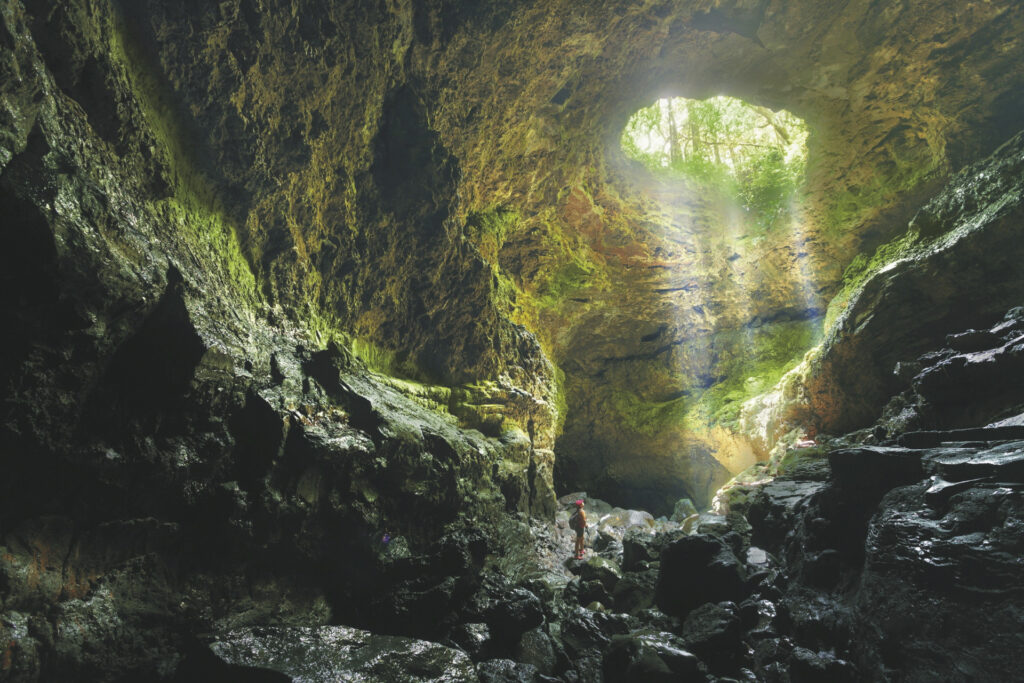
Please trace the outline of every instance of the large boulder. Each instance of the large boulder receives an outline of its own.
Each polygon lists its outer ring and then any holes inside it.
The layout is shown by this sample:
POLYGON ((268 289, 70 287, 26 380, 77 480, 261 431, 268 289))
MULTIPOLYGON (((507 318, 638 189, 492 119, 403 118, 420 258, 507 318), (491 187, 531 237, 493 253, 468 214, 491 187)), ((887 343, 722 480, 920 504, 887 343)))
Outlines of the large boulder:
POLYGON ((692 609, 707 602, 740 601, 747 595, 745 564, 738 559, 729 545, 720 538, 710 535, 695 535, 677 539, 667 546, 662 554, 660 570, 656 591, 656 605, 664 612, 671 615, 684 616, 692 609))
POLYGON ((1020 638, 1019 619, 1024 607, 1020 586, 1024 585, 1024 565, 1019 561, 1024 551, 1024 502, 1021 498, 1019 480, 1003 482, 998 476, 986 481, 977 481, 930 506, 926 496, 930 481, 894 490, 887 495, 869 529, 864 570, 855 603, 859 622, 864 625, 864 632, 853 640, 861 644, 860 664, 866 675, 878 675, 881 666, 893 671, 912 672, 916 680, 937 680, 950 677, 950 671, 969 680, 1011 680, 1018 677, 1020 638))
POLYGON ((707 681, 706 675, 699 659, 685 648, 684 642, 677 636, 671 633, 651 631, 639 631, 625 635, 614 636, 603 661, 604 680, 608 683, 629 683, 635 681, 665 682, 707 681))

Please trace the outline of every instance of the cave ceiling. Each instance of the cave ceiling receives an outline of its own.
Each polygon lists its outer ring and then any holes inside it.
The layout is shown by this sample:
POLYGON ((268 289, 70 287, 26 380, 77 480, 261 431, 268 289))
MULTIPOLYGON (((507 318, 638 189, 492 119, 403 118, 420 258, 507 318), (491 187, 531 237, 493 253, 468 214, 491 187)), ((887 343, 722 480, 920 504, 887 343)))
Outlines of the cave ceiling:
POLYGON ((450 386, 499 377, 562 409, 550 426, 565 479, 614 500, 626 480, 634 494, 665 500, 685 494, 702 502, 729 476, 761 456, 732 428, 730 406, 762 389, 759 372, 778 370, 813 346, 850 261, 905 231, 910 212, 957 169, 989 152, 1021 126, 1023 12, 1017 0, 907 2, 772 0, 470 2, 233 0, 213 4, 170 0, 122 1, 104 37, 76 32, 81 4, 58 2, 38 11, 34 32, 77 44, 75 61, 51 66, 63 89, 79 101, 92 121, 115 121, 99 132, 126 158, 146 163, 147 145, 124 142, 125 101, 93 82, 122 76, 133 82, 159 145, 172 147, 155 178, 193 193, 228 221, 271 309, 359 339, 395 374, 450 386), (756 232, 726 208, 681 183, 658 180, 619 152, 618 137, 629 115, 659 97, 730 95, 801 116, 810 126, 807 197, 798 228, 756 232), (135 68, 129 75, 107 56, 112 40, 135 68))

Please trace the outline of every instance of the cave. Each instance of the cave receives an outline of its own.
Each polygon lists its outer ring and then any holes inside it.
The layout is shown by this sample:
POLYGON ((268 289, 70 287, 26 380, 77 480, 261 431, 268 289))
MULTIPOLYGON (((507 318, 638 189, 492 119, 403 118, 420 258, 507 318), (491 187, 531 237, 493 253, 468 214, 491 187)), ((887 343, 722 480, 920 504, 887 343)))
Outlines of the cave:
POLYGON ((823 3, 812 0, 495 1, 153 0, 1 0, 0 206, 3 411, 0 430, 0 681, 829 681, 997 681, 1019 677, 1024 546, 1024 7, 1017 0, 823 3), (698 126, 728 128, 746 115, 761 137, 712 141, 698 126), (629 140, 641 119, 661 136, 658 149, 629 140), (587 511, 583 553, 574 553, 576 501, 587 511), (799 160, 782 145, 803 142, 799 160))

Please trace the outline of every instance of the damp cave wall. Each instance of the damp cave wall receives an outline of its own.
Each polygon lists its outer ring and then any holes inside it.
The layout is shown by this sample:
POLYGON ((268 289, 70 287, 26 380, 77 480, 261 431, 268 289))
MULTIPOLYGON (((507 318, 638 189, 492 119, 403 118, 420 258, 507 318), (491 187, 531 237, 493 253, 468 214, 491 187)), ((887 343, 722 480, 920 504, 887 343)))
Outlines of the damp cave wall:
MULTIPOLYGON (((836 10, 810 3, 708 2, 576 6, 570 3, 252 3, 240 1, 210 7, 184 2, 40 5, 33 14, 34 32, 63 91, 72 90, 94 129, 125 152, 133 144, 122 119, 133 98, 156 144, 135 143, 140 158, 157 155, 145 173, 209 209, 220 221, 236 271, 251 271, 260 301, 342 343, 386 374, 457 389, 449 406, 467 426, 527 434, 559 467, 559 481, 626 504, 666 509, 683 494, 703 505, 728 477, 766 455, 773 439, 801 424, 778 424, 770 437, 752 439, 742 419, 742 404, 770 386, 821 339, 847 298, 848 284, 876 247, 902 236, 912 215, 958 168, 989 153, 1020 128, 1019 7, 1009 1, 969 7, 939 0, 913 7, 855 2, 836 10), (798 230, 757 231, 686 185, 659 183, 622 158, 616 140, 630 111, 663 94, 702 97, 720 92, 793 111, 811 126, 807 196, 798 230)), ((835 420, 812 419, 828 430, 835 420)))

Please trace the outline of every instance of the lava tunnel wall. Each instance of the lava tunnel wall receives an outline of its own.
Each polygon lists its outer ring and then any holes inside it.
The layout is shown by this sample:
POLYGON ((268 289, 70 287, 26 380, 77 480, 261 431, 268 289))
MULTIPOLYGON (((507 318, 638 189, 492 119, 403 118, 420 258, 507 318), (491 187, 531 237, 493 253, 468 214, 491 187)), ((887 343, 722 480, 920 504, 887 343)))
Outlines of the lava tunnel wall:
MULTIPOLYGON (((1019 128, 1021 7, 1010 0, 968 5, 948 0, 884 4, 856 0, 836 9, 818 2, 712 1, 584 4, 567 2, 262 2, 10 2, 7 24, 24 14, 27 33, 9 39, 34 44, 62 95, 58 106, 81 109, 94 143, 105 147, 163 210, 204 217, 195 232, 272 321, 290 321, 311 328, 321 346, 332 339, 387 375, 419 383, 432 405, 493 436, 516 432, 556 458, 560 482, 619 502, 662 510, 684 494, 703 504, 729 476, 762 457, 790 423, 755 429, 744 421, 743 403, 762 393, 822 338, 869 262, 855 259, 904 234, 909 213, 956 169, 990 151, 1019 128), (801 230, 756 233, 684 185, 657 181, 620 156, 617 139, 628 114, 663 94, 698 97, 723 93, 796 113, 811 125, 807 198, 801 230)), ((843 404, 833 401, 828 411, 810 411, 805 422, 835 423, 843 404)))

